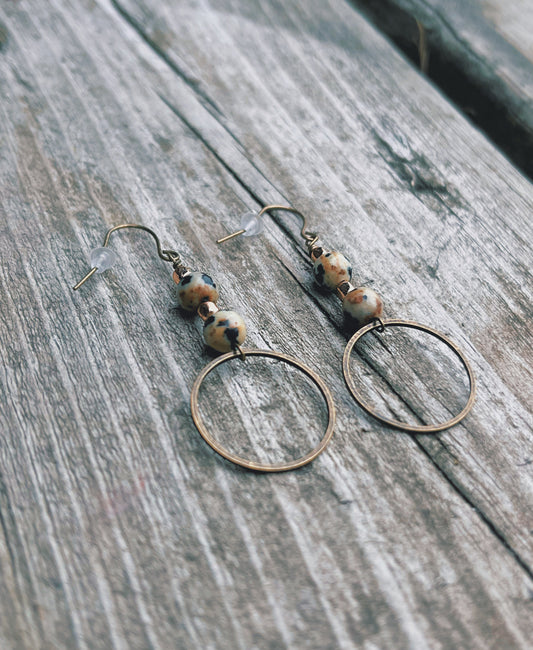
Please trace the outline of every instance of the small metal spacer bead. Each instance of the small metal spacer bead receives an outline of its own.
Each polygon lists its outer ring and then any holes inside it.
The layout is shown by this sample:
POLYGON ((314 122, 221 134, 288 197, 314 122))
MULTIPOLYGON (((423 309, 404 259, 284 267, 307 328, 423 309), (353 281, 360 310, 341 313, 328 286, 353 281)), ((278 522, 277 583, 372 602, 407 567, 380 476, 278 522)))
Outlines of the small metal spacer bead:
POLYGON ((313 261, 315 261, 323 254, 324 250, 322 246, 316 246, 312 248, 311 247, 309 252, 311 257, 313 261))
POLYGON ((342 302, 347 294, 356 289, 356 287, 350 282, 345 281, 341 283, 336 287, 336 291, 337 295, 342 302))
POLYGON ((214 302, 207 301, 200 304, 197 310, 198 314, 203 321, 205 321, 211 316, 220 310, 214 302))
POLYGON ((183 277, 191 272, 191 269, 182 265, 181 262, 173 264, 174 268, 173 279, 178 285, 183 277))

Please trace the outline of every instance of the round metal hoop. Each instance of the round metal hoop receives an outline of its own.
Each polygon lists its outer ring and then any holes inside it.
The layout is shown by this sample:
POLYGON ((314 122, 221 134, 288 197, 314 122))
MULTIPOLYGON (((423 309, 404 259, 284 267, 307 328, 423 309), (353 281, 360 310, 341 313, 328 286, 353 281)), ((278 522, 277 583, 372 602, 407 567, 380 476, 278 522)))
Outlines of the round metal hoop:
POLYGON ((388 319, 374 322, 357 331, 348 342, 344 351, 343 360, 343 373, 348 388, 356 402, 368 413, 385 424, 403 430, 420 433, 435 433, 451 427, 460 422, 470 411, 475 400, 476 386, 474 374, 470 364, 463 353, 452 341, 439 331, 413 321, 397 319, 388 319), (363 401, 358 392, 350 372, 350 356, 353 348, 359 339, 369 332, 376 329, 395 326, 404 327, 422 331, 432 335, 447 345, 456 355, 460 360, 468 375, 470 387, 469 398, 463 410, 453 418, 443 423, 435 425, 412 425, 380 415, 374 408, 363 401))
POLYGON ((226 459, 248 469, 265 472, 278 472, 296 469, 307 464, 316 458, 325 448, 332 437, 335 421, 335 409, 332 396, 328 388, 321 378, 312 370, 293 357, 277 352, 258 349, 245 349, 238 353, 231 352, 218 357, 204 367, 195 380, 191 394, 191 411, 194 422, 203 439, 219 454, 226 459), (218 366, 233 359, 240 359, 242 352, 246 357, 253 356, 259 356, 268 357, 280 360, 299 369, 311 379, 321 392, 326 402, 328 413, 328 423, 325 433, 317 446, 307 454, 295 460, 276 464, 264 464, 249 460, 232 453, 217 442, 206 428, 201 417, 198 404, 198 398, 200 386, 208 374, 218 366))

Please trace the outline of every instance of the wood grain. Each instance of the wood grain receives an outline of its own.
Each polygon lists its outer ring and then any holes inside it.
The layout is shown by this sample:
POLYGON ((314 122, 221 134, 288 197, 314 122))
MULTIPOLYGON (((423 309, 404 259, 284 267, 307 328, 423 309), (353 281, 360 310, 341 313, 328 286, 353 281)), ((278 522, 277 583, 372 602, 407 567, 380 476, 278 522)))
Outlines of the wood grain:
MULTIPOLYGON (((0 495, 1 647, 160 648, 342 647, 527 648, 532 633, 531 462, 531 340, 527 327, 531 314, 530 240, 531 185, 350 6, 339 1, 308 3, 244 2, 118 3, 53 1, 3 4, 0 14, 4 37, 0 66, 3 97, 0 127, 2 202, 0 301, 1 400, 0 495), (198 323, 178 314, 170 272, 141 233, 119 236, 112 247, 121 255, 118 266, 74 294, 70 287, 86 272, 88 251, 101 243, 106 227, 135 220, 153 228, 193 266, 211 273, 221 286, 221 302, 246 318, 251 345, 293 353, 325 376, 337 400, 338 426, 330 449, 309 467, 289 475, 254 475, 221 461, 202 441, 190 420, 188 391, 206 359, 198 323), (463 346, 474 364, 481 388, 477 405, 465 424, 435 437, 415 437, 383 428, 356 408, 343 385, 340 362, 345 341, 338 301, 316 291, 294 222, 280 215, 269 218, 263 237, 215 247, 214 239, 237 226, 240 213, 272 201, 288 201, 306 211, 326 242, 352 258, 358 281, 371 283, 385 298, 388 314, 414 318, 445 331, 463 346)), ((272 459, 312 443, 322 417, 307 390, 274 365, 255 375, 255 389, 241 375, 223 374, 204 396, 214 424, 236 445, 272 459)), ((461 387, 446 383, 436 392, 426 374, 442 370, 443 358, 430 347, 402 349, 396 340, 388 342, 400 365, 407 352, 416 354, 411 375, 393 376, 382 347, 367 353, 391 391, 379 404, 400 416, 424 418, 423 403, 443 412, 461 400, 461 387)))
POLYGON ((503 0, 472 0, 465 2, 454 0, 352 0, 353 4, 361 10, 418 64, 419 29, 416 21, 424 27, 428 62, 427 69, 428 76, 487 133, 515 164, 533 178, 533 14, 529 0, 510 2, 503 0))

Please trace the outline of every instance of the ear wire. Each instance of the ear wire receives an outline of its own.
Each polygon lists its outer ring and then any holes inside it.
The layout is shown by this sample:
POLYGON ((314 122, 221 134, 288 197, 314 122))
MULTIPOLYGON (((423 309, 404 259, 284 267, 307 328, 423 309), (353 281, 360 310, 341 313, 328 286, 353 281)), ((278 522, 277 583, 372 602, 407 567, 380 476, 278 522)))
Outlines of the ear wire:
MULTIPOLYGON (((307 220, 303 213, 296 209, 288 206, 276 205, 267 205, 258 212, 255 218, 256 222, 259 222, 259 220, 265 213, 276 210, 289 212, 298 216, 302 222, 302 226, 300 234, 305 241, 310 250, 318 240, 318 233, 307 231, 307 220)), ((243 228, 233 233, 221 238, 216 241, 217 244, 221 244, 245 233, 249 230, 254 229, 255 223, 251 223, 247 228, 243 228)), ((257 228, 257 233, 260 232, 261 228, 257 228)))
POLYGON ((91 259, 92 269, 72 288, 77 291, 94 273, 101 273, 113 266, 117 258, 116 254, 112 250, 107 249, 111 235, 116 231, 123 229, 130 228, 138 229, 149 233, 155 241, 158 255, 163 261, 171 262, 178 273, 187 270, 183 264, 179 255, 176 251, 166 249, 162 249, 161 243, 159 238, 154 231, 147 227, 139 224, 126 223, 118 225, 108 230, 105 236, 102 247, 91 250, 91 259))

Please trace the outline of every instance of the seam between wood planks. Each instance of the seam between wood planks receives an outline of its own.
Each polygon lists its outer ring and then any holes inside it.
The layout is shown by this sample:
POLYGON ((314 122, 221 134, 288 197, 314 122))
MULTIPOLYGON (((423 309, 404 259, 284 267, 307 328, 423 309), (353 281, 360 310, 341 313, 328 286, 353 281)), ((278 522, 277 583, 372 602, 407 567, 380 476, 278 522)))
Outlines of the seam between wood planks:
MULTIPOLYGON (((159 93, 156 93, 160 99, 200 141, 224 168, 239 184, 261 207, 265 207, 266 204, 226 161, 216 150, 197 128, 193 126, 189 120, 171 103, 163 96, 159 93)), ((270 185, 276 189, 282 197, 282 193, 247 157, 247 160, 254 168, 270 185)), ((245 149, 238 139, 226 126, 219 122, 219 123, 242 149, 244 154, 245 149)))
POLYGON ((140 25, 135 21, 131 17, 116 0, 110 0, 110 4, 116 11, 137 33, 144 42, 167 64, 169 68, 187 84, 200 98, 204 100, 211 109, 211 114, 223 115, 223 113, 216 104, 200 87, 196 82, 192 79, 169 57, 166 54, 142 29, 140 25))
MULTIPOLYGON (((224 122, 219 118, 225 116, 213 100, 184 72, 168 56, 143 30, 141 25, 129 15, 117 0, 109 0, 111 6, 119 17, 129 25, 137 35, 150 49, 161 60, 191 89, 211 116, 239 147, 240 153, 249 165, 283 198, 283 194, 247 156, 245 148, 224 122)), ((533 579, 533 570, 507 540, 505 536, 486 514, 480 509, 461 487, 457 481, 440 465, 422 443, 420 434, 408 434, 415 442, 419 449, 468 506, 474 509, 477 515, 530 579, 533 579)), ((216 149, 206 137, 168 100, 156 91, 159 98, 207 149, 250 196, 256 202, 263 207, 267 204, 246 182, 216 149)), ((431 192, 446 208, 451 209, 438 191, 438 187, 419 187, 422 193, 431 192)), ((274 217, 273 220, 277 226, 290 236, 291 241, 296 242, 294 236, 274 217)), ((324 313, 324 308, 305 287, 300 285, 324 313)), ((411 172, 415 182, 418 177, 415 171, 410 168, 409 161, 402 161, 411 172)), ((446 446, 438 436, 433 436, 446 451, 446 446)), ((411 190, 422 203, 422 198, 416 193, 416 184, 411 190)), ((407 408, 412 411, 411 406, 400 398, 407 408)), ((466 431, 468 426, 463 423, 466 431)), ((297 247, 299 253, 303 252, 297 247)))
MULTIPOLYGON (((453 476, 449 476, 424 446, 422 442, 425 436, 408 432, 404 433, 411 438, 422 453, 428 458, 431 463, 450 485, 455 492, 471 507, 472 507, 492 532, 532 580, 533 580, 533 570, 521 557, 514 549, 504 536, 485 513, 480 509, 466 493, 462 491, 458 482, 453 479, 453 476)), ((412 414, 420 420, 420 418, 415 409, 403 399, 386 378, 382 377, 383 381, 391 391, 406 407, 412 414)), ((451 457, 452 455, 447 446, 443 441, 440 436, 432 436, 451 457)), ((285 267, 304 292, 306 288, 291 271, 289 267, 284 264, 285 267)), ((371 368, 377 373, 377 369, 371 361, 367 359, 366 361, 371 368)), ((315 299, 315 304, 322 309, 322 305, 315 299)), ((467 424, 463 423, 466 430, 468 430, 467 424)), ((331 317, 329 322, 335 323, 331 317)))
MULTIPOLYGON (((530 153, 533 146, 533 126, 526 113, 524 98, 514 94, 502 78, 498 76, 496 69, 485 60, 456 29, 442 11, 423 0, 405 3, 392 0, 385 0, 377 11, 369 0, 349 0, 350 4, 359 11, 411 61, 415 68, 420 69, 408 34, 400 34, 390 29, 393 16, 398 21, 412 21, 414 29, 418 19, 426 29, 437 33, 429 47, 430 60, 438 61, 438 65, 431 67, 426 75, 450 101, 456 105, 464 117, 482 131, 498 150, 502 152, 520 171, 533 181, 533 167, 530 153), (465 69, 456 53, 466 54, 474 69, 465 69), (441 70, 445 65, 449 73, 453 70, 454 86, 449 83, 441 70), (382 17, 385 11, 388 18, 384 21, 382 17), (453 52, 453 44, 457 45, 457 51, 453 52)), ((513 48, 509 55, 509 66, 523 61, 529 69, 532 65, 521 52, 513 48)), ((512 48, 508 43, 495 29, 492 34, 504 48, 512 48)))

